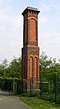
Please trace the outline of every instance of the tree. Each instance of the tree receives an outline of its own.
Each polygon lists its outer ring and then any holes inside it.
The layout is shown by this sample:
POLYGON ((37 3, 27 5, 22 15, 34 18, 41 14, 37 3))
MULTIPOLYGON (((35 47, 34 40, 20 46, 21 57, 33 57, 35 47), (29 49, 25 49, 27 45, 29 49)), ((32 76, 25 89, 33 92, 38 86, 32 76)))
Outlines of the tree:
POLYGON ((6 72, 6 69, 8 65, 8 63, 7 59, 4 59, 2 63, 1 65, 0 63, 0 76, 5 76, 6 72))
POLYGON ((53 58, 48 58, 48 56, 43 52, 42 52, 40 60, 40 70, 43 81, 44 80, 48 81, 49 79, 53 79, 53 78, 56 73, 59 74, 60 74, 60 60, 57 64, 56 58, 51 59, 53 58))
POLYGON ((6 59, 4 59, 2 63, 2 64, 4 67, 5 69, 8 65, 8 60, 6 59))
POLYGON ((22 69, 21 62, 21 58, 18 58, 14 57, 12 61, 8 64, 7 58, 6 60, 5 58, 2 63, 1 65, 0 63, 0 76, 5 77, 13 77, 17 78, 15 77, 21 78, 22 74, 22 69))
POLYGON ((10 63, 8 68, 7 69, 7 76, 12 77, 16 77, 21 78, 22 71, 21 64, 21 58, 18 58, 18 59, 14 57, 14 58, 10 63))

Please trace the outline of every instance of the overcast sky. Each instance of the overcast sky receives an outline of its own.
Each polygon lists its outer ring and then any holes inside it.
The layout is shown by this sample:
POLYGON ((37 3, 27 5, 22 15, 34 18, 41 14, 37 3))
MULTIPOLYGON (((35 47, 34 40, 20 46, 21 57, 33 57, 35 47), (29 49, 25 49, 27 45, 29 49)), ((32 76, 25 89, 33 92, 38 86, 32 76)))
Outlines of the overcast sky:
POLYGON ((40 48, 40 52, 44 51, 48 56, 49 57, 57 58, 57 59, 59 58, 60 60, 60 0, 0 0, 0 63, 3 59, 8 58, 6 59, 10 60, 14 57, 13 56, 17 57, 21 56, 21 49, 23 45, 23 16, 21 14, 26 7, 29 6, 35 7, 39 9, 40 11, 39 17, 38 21, 39 19, 38 28, 38 32, 39 44, 38 44, 40 48))

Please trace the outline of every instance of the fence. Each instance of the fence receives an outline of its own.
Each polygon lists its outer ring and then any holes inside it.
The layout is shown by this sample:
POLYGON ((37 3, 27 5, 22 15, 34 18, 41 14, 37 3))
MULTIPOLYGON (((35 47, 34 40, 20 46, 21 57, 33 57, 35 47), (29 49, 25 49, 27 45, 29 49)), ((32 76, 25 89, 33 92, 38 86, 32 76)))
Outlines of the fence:
POLYGON ((17 78, 4 78, 0 77, 0 90, 10 91, 11 92, 15 94, 20 94, 21 93, 21 89, 22 85, 21 87, 22 83, 21 85, 21 80, 17 78))
POLYGON ((51 77, 53 78, 51 78, 47 81, 44 81, 42 75, 40 79, 41 80, 39 80, 32 78, 28 80, 26 80, 24 79, 23 81, 17 78, 0 78, 0 89, 10 91, 17 94, 21 94, 25 95, 28 94, 30 96, 34 96, 38 95, 39 97, 43 99, 52 101, 53 102, 60 103, 60 74, 55 74, 51 77))
POLYGON ((52 101, 58 103, 60 103, 60 75, 54 74, 53 78, 48 81, 43 81, 41 77, 40 86, 40 98, 52 101))
POLYGON ((2 90, 9 91, 19 94, 23 94, 24 95, 29 94, 30 96, 34 95, 39 91, 40 94, 40 88, 38 88, 39 86, 38 87, 38 82, 40 82, 40 80, 35 80, 34 78, 27 80, 26 79, 22 80, 21 80, 17 78, 6 78, 0 77, 0 89, 2 90), (38 89, 39 89, 39 90, 38 91, 38 89))
POLYGON ((40 97, 42 99, 48 100, 52 102, 59 103, 60 103, 60 74, 58 75, 59 74, 55 74, 51 77, 53 78, 50 78, 48 81, 48 78, 45 82, 43 79, 43 78, 42 76, 40 80, 37 80, 33 78, 28 80, 26 80, 24 79, 22 83, 22 91, 23 95, 26 95, 28 91, 29 96, 30 95, 31 96, 36 96, 36 95, 40 97), (27 82, 30 86, 29 85, 28 90, 27 89, 26 84, 27 86, 27 82), (38 85, 39 83, 40 87, 38 85), (37 86, 38 86, 38 87, 37 88, 37 86))

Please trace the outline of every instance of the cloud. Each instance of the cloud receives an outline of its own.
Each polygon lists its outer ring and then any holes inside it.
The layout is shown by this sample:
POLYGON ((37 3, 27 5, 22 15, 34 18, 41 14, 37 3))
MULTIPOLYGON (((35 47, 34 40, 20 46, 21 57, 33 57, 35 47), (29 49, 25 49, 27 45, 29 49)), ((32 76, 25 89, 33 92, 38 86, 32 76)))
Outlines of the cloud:
MULTIPOLYGON (((40 8, 41 12, 44 11, 45 12, 49 12, 53 10, 57 10, 55 11, 60 10, 60 5, 55 3, 55 2, 50 3, 46 2, 48 3, 45 2, 45 4, 43 0, 41 3, 40 1, 40 8)), ((58 3, 58 2, 57 1, 57 3, 58 3)))
POLYGON ((42 24, 43 25, 47 23, 48 21, 48 19, 44 16, 39 16, 39 24, 42 24))
POLYGON ((60 6, 59 5, 57 6, 56 4, 52 4, 51 7, 52 9, 56 10, 60 10, 60 6))
MULTIPOLYGON (((4 38, 4 35, 6 39, 7 37, 7 33, 9 38, 10 34, 13 35, 15 33, 15 34, 19 32, 20 31, 20 35, 22 35, 22 31, 21 33, 20 29, 22 29, 22 23, 23 23, 22 19, 22 15, 19 15, 18 12, 17 12, 11 8, 6 8, 8 7, 4 8, 1 8, 0 11, 0 37, 3 36, 4 38)), ((14 37, 15 36, 13 36, 13 37, 14 37)))
POLYGON ((48 5, 42 4, 41 7, 41 11, 51 11, 51 9, 48 5))
POLYGON ((5 2, 3 2, 4 0, 3 0, 2 1, 0 4, 1 5, 4 7, 0 7, 0 60, 4 58, 11 59, 13 55, 14 56, 18 56, 21 55, 20 48, 22 48, 22 34, 23 30, 22 32, 23 28, 22 30, 23 26, 22 28, 23 24, 22 26, 23 21, 21 20, 23 20, 22 17, 21 13, 20 15, 18 11, 11 6, 9 5, 11 4, 7 5, 8 3, 4 5, 4 3, 6 2, 9 1, 12 2, 9 0, 5 0, 6 1, 5 2))
POLYGON ((44 11, 44 12, 47 11, 47 12, 51 11, 50 5, 48 5, 42 1, 42 3, 40 0, 40 8, 41 12, 44 11))
POLYGON ((47 44, 51 44, 50 45, 52 44, 53 45, 59 45, 60 43, 60 32, 54 32, 52 33, 41 33, 41 43, 47 44), (52 39, 53 39, 53 40, 52 41, 52 39))
POLYGON ((46 52, 47 55, 51 57, 53 57, 60 58, 60 50, 59 52, 60 48, 60 32, 54 32, 50 33, 41 33, 40 35, 41 37, 40 38, 39 45, 41 49, 40 50, 42 54, 42 51, 46 52))

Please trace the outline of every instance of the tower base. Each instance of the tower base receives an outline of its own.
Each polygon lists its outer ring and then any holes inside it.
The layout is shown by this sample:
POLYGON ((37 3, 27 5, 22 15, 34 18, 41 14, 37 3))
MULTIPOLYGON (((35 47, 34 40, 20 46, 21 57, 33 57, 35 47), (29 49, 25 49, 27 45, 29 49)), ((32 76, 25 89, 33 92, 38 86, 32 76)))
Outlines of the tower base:
POLYGON ((31 96, 34 95, 41 93, 40 92, 40 80, 37 80, 33 78, 34 79, 27 79, 29 80, 24 79, 23 82, 22 86, 23 84, 23 93, 24 93, 31 96))

